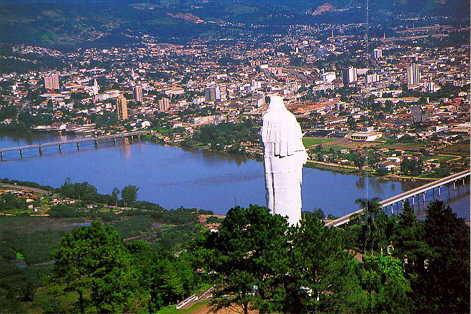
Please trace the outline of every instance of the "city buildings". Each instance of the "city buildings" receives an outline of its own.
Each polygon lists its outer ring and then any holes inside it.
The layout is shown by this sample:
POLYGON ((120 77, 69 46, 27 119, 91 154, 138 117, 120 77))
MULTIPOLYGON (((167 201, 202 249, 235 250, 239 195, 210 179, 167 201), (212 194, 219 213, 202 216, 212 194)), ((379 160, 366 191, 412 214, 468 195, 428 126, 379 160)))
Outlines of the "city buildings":
POLYGON ((426 113, 420 105, 415 105, 410 108, 411 119, 413 123, 421 123, 427 121, 428 117, 426 113))
POLYGON ((355 132, 347 136, 349 138, 353 141, 364 142, 369 142, 374 141, 382 137, 382 133, 373 131, 364 131, 362 132, 355 132))
POLYGON ((377 73, 373 73, 371 74, 367 74, 366 79, 367 84, 370 84, 375 83, 380 81, 380 77, 377 73))
MULTIPOLYGON (((420 142, 430 154, 447 143, 455 143, 466 137, 466 125, 461 127, 469 118, 469 78, 466 74, 470 63, 468 44, 421 45, 420 38, 424 30, 411 28, 405 33, 397 33, 385 39, 381 36, 369 38, 373 52, 368 52, 359 31, 361 24, 341 25, 326 25, 321 26, 291 25, 286 34, 268 35, 259 30, 240 38, 238 42, 205 40, 183 44, 162 44, 151 36, 133 38, 138 46, 103 49, 88 48, 77 51, 62 52, 35 46, 19 46, 15 53, 53 58, 69 66, 56 69, 55 73, 60 73, 60 86, 48 82, 50 89, 44 93, 45 77, 53 73, 34 70, 24 73, 0 73, 0 99, 35 117, 46 117, 35 122, 33 127, 47 128, 65 125, 70 129, 96 122, 95 135, 145 127, 169 130, 161 138, 170 143, 182 142, 191 138, 202 125, 225 122, 237 124, 249 120, 259 123, 265 109, 265 95, 282 94, 288 108, 302 123, 303 131, 314 136, 340 139, 352 146, 362 146, 364 141, 398 141, 406 135, 406 139, 420 142), (340 35, 326 39, 312 40, 333 29, 340 35), (368 126, 372 126, 384 136, 361 134, 368 126), (124 95, 135 100, 129 113, 124 95), (412 84, 413 92, 404 88, 405 83, 412 84), (119 122, 111 119, 117 113, 119 122), (360 134, 345 137, 356 132, 360 134)), ((312 155, 315 160, 341 163, 344 158, 325 153, 312 155)), ((255 156, 260 143, 245 141, 239 146, 255 156)), ((449 32, 465 34, 468 30, 455 27, 442 34, 444 39, 449 32)), ((12 118, 6 118, 0 125, 7 125, 14 122, 12 118)))

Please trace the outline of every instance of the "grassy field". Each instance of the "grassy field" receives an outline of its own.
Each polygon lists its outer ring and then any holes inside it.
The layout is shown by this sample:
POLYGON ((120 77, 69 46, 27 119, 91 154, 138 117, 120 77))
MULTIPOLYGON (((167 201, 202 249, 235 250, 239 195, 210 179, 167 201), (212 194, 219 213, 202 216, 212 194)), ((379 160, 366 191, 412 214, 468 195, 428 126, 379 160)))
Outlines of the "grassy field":
MULTIPOLYGON (((24 256, 25 260, 28 265, 43 263, 47 262, 51 260, 51 253, 58 245, 62 237, 65 233, 90 221, 84 218, 61 218, 41 217, 19 216, 16 217, 4 216, 0 218, 0 250, 11 252, 9 255, 20 253, 24 256)), ((197 231, 198 226, 191 224, 178 225, 158 224, 151 216, 145 215, 140 215, 136 216, 118 216, 111 222, 103 221, 112 225, 116 228, 123 238, 136 239, 149 239, 165 247, 177 247, 182 243, 190 240, 197 231)))
POLYGON ((454 154, 458 155, 465 156, 465 157, 470 156, 470 144, 469 140, 464 142, 451 145, 442 150, 441 152, 445 154, 454 154))
POLYGON ((310 146, 328 143, 334 142, 334 139, 330 138, 314 137, 303 137, 303 143, 306 148, 309 148, 310 146))
MULTIPOLYGON (((84 224, 90 223, 91 219, 79 218, 62 218, 19 216, 4 216, 0 218, 0 250, 10 252, 14 255, 16 253, 20 253, 24 256, 25 260, 28 265, 43 263, 50 261, 53 249, 58 246, 63 235, 67 232, 84 224)), ((112 221, 102 221, 114 226, 123 238, 128 240, 145 239, 166 248, 178 248, 184 243, 191 240, 195 235, 201 226, 192 223, 182 224, 166 224, 158 223, 152 216, 146 215, 126 216, 121 215, 114 216, 112 221)))

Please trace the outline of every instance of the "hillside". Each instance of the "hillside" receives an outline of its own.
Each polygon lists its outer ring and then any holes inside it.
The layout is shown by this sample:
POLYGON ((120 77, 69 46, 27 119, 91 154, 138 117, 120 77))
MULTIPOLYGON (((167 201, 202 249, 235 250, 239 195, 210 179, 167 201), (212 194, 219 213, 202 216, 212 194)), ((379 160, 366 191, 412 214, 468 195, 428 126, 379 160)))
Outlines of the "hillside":
MULTIPOLYGON (((25 0, 17 1, 6 0, 0 3, 0 43, 31 43, 62 48, 80 46, 118 45, 130 41, 129 37, 144 33, 148 33, 157 36, 160 40, 168 42, 183 42, 198 37, 211 37, 224 31, 237 29, 234 23, 253 24, 286 25, 297 23, 309 24, 322 23, 348 23, 364 21, 366 4, 364 0, 272 0, 183 0, 149 1, 143 2, 127 0, 109 1, 80 1, 74 0, 65 2, 25 0), (311 14, 319 9, 321 14, 311 14)), ((465 0, 402 0, 386 1, 370 2, 370 17, 372 22, 393 22, 398 15, 413 16, 426 14, 451 16, 450 21, 460 22, 467 17, 469 10, 469 2, 465 0)))

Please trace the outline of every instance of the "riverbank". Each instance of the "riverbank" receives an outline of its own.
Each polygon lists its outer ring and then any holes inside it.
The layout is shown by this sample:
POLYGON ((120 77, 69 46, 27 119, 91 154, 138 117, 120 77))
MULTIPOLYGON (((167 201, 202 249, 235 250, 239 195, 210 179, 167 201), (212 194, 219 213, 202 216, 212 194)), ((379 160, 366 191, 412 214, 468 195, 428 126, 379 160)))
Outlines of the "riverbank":
MULTIPOLYGON (((364 169, 360 170, 356 167, 352 166, 333 163, 330 163, 313 160, 308 160, 304 167, 323 170, 327 170, 343 174, 350 174, 362 176, 375 177, 381 179, 396 181, 406 181, 413 182, 417 181, 430 182, 441 178, 411 176, 400 175, 391 173, 384 175, 379 175, 375 170, 366 170, 364 169)), ((235 151, 213 150, 209 145, 201 145, 197 144, 193 145, 189 145, 184 142, 174 142, 164 141, 155 135, 150 137, 150 135, 145 138, 156 144, 163 144, 184 149, 199 150, 213 153, 226 154, 257 161, 263 161, 263 157, 259 154, 235 151)))
POLYGON ((364 170, 360 170, 357 168, 352 166, 342 165, 311 160, 307 160, 306 167, 309 167, 319 169, 323 169, 332 171, 344 174, 352 174, 364 176, 381 178, 386 179, 397 181, 408 181, 413 182, 417 181, 430 182, 435 181, 441 178, 430 178, 414 176, 408 176, 393 174, 379 175, 374 171, 364 170))

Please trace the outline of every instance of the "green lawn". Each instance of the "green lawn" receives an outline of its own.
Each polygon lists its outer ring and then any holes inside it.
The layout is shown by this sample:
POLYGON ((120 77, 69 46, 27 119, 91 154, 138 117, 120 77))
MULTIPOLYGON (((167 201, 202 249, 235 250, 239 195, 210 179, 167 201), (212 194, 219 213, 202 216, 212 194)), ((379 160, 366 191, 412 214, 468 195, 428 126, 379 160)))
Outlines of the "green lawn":
POLYGON ((444 162, 457 158, 457 156, 451 155, 436 155, 432 156, 428 156, 424 159, 429 160, 436 160, 440 162, 444 162))
POLYGON ((303 143, 306 148, 309 148, 310 146, 317 145, 325 143, 329 143, 334 141, 335 140, 331 138, 315 137, 303 137, 303 143))

